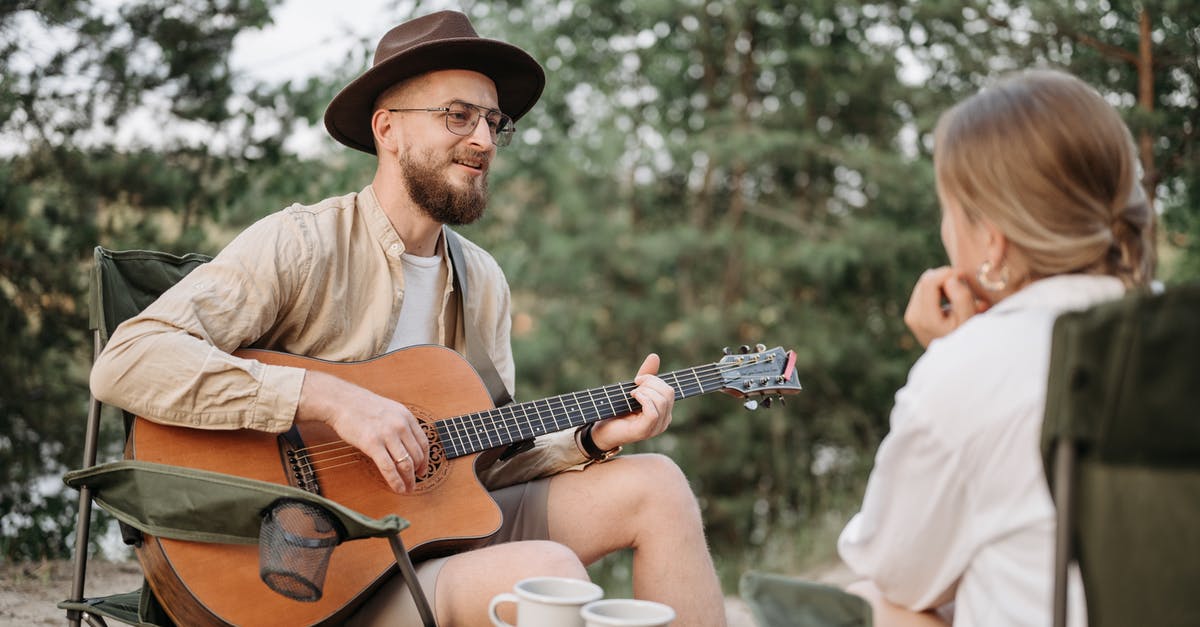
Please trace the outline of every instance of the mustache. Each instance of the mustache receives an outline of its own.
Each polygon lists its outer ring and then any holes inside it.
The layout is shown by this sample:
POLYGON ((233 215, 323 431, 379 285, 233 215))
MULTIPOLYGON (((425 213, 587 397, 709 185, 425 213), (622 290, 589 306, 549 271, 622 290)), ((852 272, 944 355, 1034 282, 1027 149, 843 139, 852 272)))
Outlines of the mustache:
POLYGON ((489 169, 490 161, 494 158, 494 153, 487 151, 477 151, 468 149, 464 149, 455 153, 450 157, 454 161, 462 161, 475 162, 479 163, 482 169, 489 169))

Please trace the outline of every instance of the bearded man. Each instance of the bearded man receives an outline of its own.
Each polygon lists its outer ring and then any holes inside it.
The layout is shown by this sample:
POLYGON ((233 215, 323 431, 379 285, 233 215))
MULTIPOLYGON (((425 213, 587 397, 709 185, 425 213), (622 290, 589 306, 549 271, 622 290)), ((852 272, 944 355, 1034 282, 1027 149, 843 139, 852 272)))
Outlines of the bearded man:
MULTIPOLYGON (((498 148, 510 143, 517 121, 535 105, 546 79, 538 62, 516 46, 478 36, 464 14, 446 10, 396 26, 381 39, 372 67, 337 94, 324 115, 328 131, 343 145, 378 156, 374 180, 361 191, 307 205, 296 204, 260 220, 115 333, 94 366, 90 382, 96 397, 151 421, 207 429, 252 429, 279 434, 302 424, 322 423, 371 462, 390 491, 412 495, 431 466, 430 439, 410 407, 326 372, 268 363, 231 354, 243 347, 263 348, 335 362, 358 362, 413 345, 438 344, 465 353, 477 370, 496 372, 492 398, 505 403, 514 389, 515 372, 510 341, 510 291, 499 266, 487 252, 446 228, 480 219, 487 201, 487 175, 498 148)), ((685 477, 672 461, 660 455, 616 455, 621 447, 662 433, 670 423, 675 391, 657 376, 659 359, 651 353, 636 374, 630 414, 539 437, 525 450, 514 448, 478 467, 480 478, 503 512, 501 528, 481 547, 417 562, 416 569, 441 626, 484 624, 490 598, 529 576, 548 575, 587 579, 586 566, 616 550, 633 549, 634 595, 672 605, 681 625, 724 625, 722 595, 705 541, 699 509, 685 477)), ((346 618, 352 624, 419 625, 416 609, 398 576, 377 586, 346 618)))

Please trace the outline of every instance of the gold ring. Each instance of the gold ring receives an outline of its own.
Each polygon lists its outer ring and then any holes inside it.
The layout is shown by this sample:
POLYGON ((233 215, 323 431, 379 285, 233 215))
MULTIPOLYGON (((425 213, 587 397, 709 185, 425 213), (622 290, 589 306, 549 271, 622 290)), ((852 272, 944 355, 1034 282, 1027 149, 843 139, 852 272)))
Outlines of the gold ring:
POLYGON ((402 463, 411 459, 410 455, 406 453, 403 457, 395 459, 394 462, 398 465, 402 463))

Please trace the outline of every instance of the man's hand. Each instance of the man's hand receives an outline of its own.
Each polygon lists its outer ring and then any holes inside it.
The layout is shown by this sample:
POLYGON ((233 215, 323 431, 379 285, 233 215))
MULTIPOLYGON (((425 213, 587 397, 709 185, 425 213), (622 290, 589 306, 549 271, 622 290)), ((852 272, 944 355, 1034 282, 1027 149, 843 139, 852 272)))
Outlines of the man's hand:
POLYGON ((423 471, 427 462, 429 443, 417 420, 404 405, 381 396, 331 375, 311 370, 306 373, 296 414, 296 422, 313 421, 326 423, 343 440, 363 453, 373 462, 391 489, 399 494, 410 493, 415 489, 417 471, 423 471))
POLYGON ((675 396, 673 388, 656 376, 660 365, 660 358, 652 352, 643 362, 634 381, 637 386, 630 394, 641 406, 641 410, 627 416, 603 420, 595 424, 592 431, 592 439, 601 450, 608 450, 650 438, 663 432, 670 423, 675 396))

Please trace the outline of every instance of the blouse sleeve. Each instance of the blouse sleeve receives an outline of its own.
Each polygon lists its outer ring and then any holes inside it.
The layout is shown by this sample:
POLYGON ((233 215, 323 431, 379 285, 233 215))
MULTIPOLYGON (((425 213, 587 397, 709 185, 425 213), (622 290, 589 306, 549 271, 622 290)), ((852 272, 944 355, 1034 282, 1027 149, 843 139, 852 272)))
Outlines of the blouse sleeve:
POLYGON ((878 449, 861 508, 839 536, 838 549, 842 558, 855 573, 872 580, 889 601, 917 611, 934 608, 952 599, 956 585, 973 551, 966 518, 968 512, 963 453, 940 436, 935 423, 921 412, 928 412, 914 366, 914 375, 906 386, 898 392, 891 419, 891 430, 878 449))

